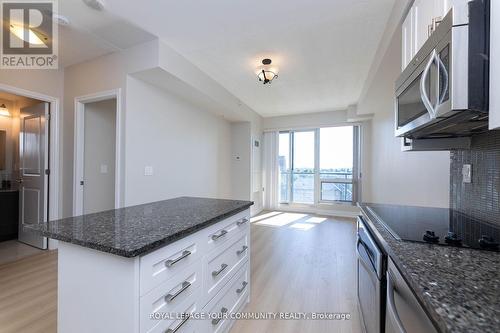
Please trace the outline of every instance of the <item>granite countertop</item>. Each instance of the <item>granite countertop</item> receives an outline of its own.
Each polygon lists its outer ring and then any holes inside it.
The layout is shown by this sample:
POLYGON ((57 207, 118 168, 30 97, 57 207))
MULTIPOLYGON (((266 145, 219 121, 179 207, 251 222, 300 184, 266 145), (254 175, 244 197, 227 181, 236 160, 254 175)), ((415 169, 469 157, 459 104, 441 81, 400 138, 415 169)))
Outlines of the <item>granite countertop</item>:
POLYGON ((125 257, 134 257, 148 253, 166 245, 174 242, 250 207, 254 202, 190 197, 182 197, 173 199, 123 208, 58 220, 30 227, 47 237, 93 249, 125 257))
POLYGON ((368 209, 371 204, 360 204, 363 213, 368 219, 368 226, 378 239, 380 244, 396 265, 431 318, 442 332, 464 333, 487 332, 500 332, 500 253, 406 241, 396 240, 368 209))

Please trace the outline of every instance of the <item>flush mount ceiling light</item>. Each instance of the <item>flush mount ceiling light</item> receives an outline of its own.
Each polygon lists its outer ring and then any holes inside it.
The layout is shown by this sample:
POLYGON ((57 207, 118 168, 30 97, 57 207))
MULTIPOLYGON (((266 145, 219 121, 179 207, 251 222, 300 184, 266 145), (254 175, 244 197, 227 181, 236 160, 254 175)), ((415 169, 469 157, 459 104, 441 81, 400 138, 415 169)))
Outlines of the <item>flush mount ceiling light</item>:
POLYGON ((93 9, 98 11, 102 11, 104 9, 105 5, 105 4, 104 0, 83 0, 84 3, 89 7, 93 9))
POLYGON ((69 26, 70 24, 70 22, 68 18, 62 15, 58 14, 53 14, 53 19, 58 25, 63 26, 69 26))
POLYGON ((5 105, 6 104, 1 104, 0 107, 0 116, 10 117, 11 116, 10 113, 5 105))
POLYGON ((45 45, 44 39, 46 42, 49 38, 40 33, 36 33, 31 29, 27 28, 27 34, 25 34, 25 30, 22 25, 18 24, 10 24, 10 32, 20 39, 32 45, 45 45))
POLYGON ((278 77, 277 73, 268 67, 272 62, 272 60, 267 58, 262 60, 262 64, 264 65, 264 68, 261 68, 258 74, 258 80, 264 84, 271 84, 273 80, 277 78, 278 77))

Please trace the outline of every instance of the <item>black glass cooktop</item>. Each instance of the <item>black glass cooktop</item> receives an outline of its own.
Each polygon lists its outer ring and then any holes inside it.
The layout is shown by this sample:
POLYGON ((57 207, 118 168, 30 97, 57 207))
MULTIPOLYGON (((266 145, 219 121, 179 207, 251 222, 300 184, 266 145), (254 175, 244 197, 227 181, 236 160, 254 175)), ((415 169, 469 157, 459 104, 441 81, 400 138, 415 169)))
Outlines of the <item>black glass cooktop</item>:
POLYGON ((489 250, 496 251, 500 251, 500 228, 491 224, 473 219, 466 215, 451 209, 390 205, 367 204, 366 207, 391 234, 397 239, 421 242, 433 243, 442 245, 466 247, 477 249, 489 250))

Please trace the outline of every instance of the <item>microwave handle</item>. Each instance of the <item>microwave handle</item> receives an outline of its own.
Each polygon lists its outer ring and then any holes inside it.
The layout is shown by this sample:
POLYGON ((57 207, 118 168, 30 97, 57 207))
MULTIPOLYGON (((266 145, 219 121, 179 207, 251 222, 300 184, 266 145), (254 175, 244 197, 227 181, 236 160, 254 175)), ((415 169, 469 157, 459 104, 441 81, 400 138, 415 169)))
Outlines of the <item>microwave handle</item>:
POLYGON ((435 110, 442 102, 445 97, 448 90, 449 79, 449 75, 446 67, 440 57, 436 52, 435 58, 436 56, 436 61, 438 65, 439 69, 438 74, 440 76, 442 72, 445 84, 444 85, 444 89, 441 91, 439 91, 439 98, 436 105, 435 110))
POLYGON ((420 90, 421 98, 432 120, 436 118, 435 110, 434 107, 429 99, 429 97, 426 90, 425 83, 431 67, 436 60, 436 52, 434 49, 427 64, 422 74, 422 76, 420 82, 420 90))

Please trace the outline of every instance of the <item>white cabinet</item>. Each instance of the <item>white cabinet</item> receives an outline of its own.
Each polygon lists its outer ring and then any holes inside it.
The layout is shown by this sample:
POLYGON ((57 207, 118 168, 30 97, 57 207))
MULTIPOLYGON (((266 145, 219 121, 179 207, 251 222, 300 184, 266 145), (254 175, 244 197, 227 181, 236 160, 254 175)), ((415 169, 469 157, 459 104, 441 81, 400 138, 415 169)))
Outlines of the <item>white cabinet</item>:
POLYGON ((437 15, 435 11, 435 1, 431 0, 416 0, 413 6, 414 12, 416 32, 415 31, 416 46, 415 55, 427 40, 430 35, 432 26, 433 26, 433 21, 437 15))
POLYGON ((204 333, 229 331, 235 320, 218 316, 240 310, 249 302, 250 278, 250 209, 241 212, 145 255, 139 257, 127 258, 63 242, 59 242, 58 297, 58 333, 108 333, 112 332, 129 333, 199 332, 204 333))
POLYGON ((414 14, 413 8, 411 8, 402 25, 402 69, 403 71, 412 59, 415 53, 414 40, 413 38, 414 34, 414 17, 413 12, 414 14))
POLYGON ((453 0, 415 0, 403 22, 402 27, 402 69, 404 70, 411 60, 424 44, 443 18, 447 14, 451 7, 453 0))
POLYGON ((490 33, 490 104, 489 108, 490 116, 490 124, 489 125, 490 129, 500 129, 500 1, 496 0, 491 2, 490 33))

